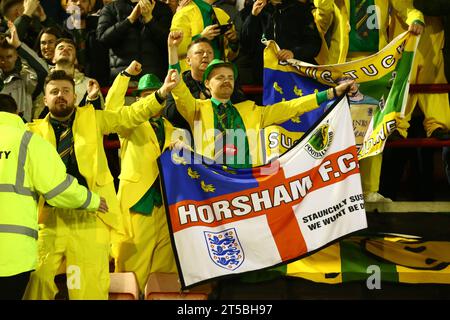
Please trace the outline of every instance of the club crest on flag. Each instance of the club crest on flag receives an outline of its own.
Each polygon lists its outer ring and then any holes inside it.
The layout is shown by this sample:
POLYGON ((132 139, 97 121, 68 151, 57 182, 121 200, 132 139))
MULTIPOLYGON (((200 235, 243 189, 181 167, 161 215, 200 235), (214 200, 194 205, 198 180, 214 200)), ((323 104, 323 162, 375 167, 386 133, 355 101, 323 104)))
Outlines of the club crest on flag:
POLYGON ((231 228, 218 232, 204 231, 204 235, 210 258, 217 265, 228 270, 233 271, 237 269, 244 261, 245 257, 235 229, 236 228, 231 228))
POLYGON ((305 149, 313 158, 318 159, 322 158, 331 144, 333 139, 333 132, 327 122, 316 129, 313 133, 308 141, 305 145, 305 149))
POLYGON ((266 166, 254 168, 229 168, 220 163, 209 164, 202 160, 200 154, 191 154, 186 167, 173 162, 170 149, 160 155, 159 166, 172 244, 175 252, 180 283, 183 290, 202 282, 224 277, 237 276, 248 272, 270 268, 295 260, 321 248, 340 238, 367 227, 352 121, 348 99, 344 96, 335 101, 307 133, 285 153, 266 166), (311 156, 310 151, 323 156, 319 160, 311 156), (304 147, 309 144, 310 153, 304 147), (188 186, 180 189, 180 185, 188 186))

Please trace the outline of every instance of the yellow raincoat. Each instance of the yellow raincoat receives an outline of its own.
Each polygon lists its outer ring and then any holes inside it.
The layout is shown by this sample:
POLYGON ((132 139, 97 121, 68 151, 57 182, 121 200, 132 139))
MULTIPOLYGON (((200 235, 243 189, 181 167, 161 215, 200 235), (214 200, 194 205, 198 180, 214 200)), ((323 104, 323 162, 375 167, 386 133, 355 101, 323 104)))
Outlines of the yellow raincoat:
MULTIPOLYGON (((106 111, 96 110, 90 105, 81 108, 77 106, 75 118, 72 128, 74 140, 74 148, 80 173, 85 178, 90 189, 106 198, 110 212, 93 218, 79 212, 70 212, 45 206, 42 210, 40 216, 41 221, 40 240, 40 263, 38 269, 32 274, 25 297, 29 299, 53 299, 57 291, 53 280, 65 258, 69 293, 70 299, 108 299, 109 281, 109 255, 111 242, 115 243, 129 236, 129 215, 120 209, 113 183, 113 178, 109 170, 103 146, 103 135, 133 128, 148 120, 151 116, 160 113, 163 107, 157 101, 153 94, 128 107, 117 111, 106 111)), ((48 116, 44 119, 35 121, 29 125, 30 130, 37 133, 56 146, 55 135, 48 116)))

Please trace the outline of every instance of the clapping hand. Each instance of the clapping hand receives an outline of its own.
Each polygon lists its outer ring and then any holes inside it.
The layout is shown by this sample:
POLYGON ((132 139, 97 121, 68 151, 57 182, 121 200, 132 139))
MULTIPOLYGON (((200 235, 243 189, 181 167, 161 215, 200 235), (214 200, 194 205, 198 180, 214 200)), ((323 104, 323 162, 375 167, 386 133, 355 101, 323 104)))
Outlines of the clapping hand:
POLYGON ((141 7, 138 2, 133 9, 131 13, 127 18, 133 25, 141 15, 141 7))
POLYGON ((144 23, 148 23, 152 18, 152 13, 156 3, 156 0, 139 0, 138 5, 140 6, 140 10, 142 15, 144 19, 144 23))
POLYGON ((40 6, 40 4, 39 0, 24 0, 23 5, 23 10, 24 8, 23 14, 28 16, 31 17, 35 14, 36 9, 40 6))
POLYGON ((21 42, 17 33, 16 27, 15 26, 13 22, 8 20, 7 24, 10 32, 10 36, 6 38, 6 39, 8 43, 9 44, 15 48, 18 48, 21 44, 21 42))
POLYGON ((256 0, 253 4, 253 5, 251 13, 254 16, 258 16, 266 5, 267 4, 267 0, 256 0))
POLYGON ((42 6, 43 5, 39 4, 34 13, 34 15, 38 17, 40 21, 40 22, 44 22, 47 18, 45 11, 42 6))

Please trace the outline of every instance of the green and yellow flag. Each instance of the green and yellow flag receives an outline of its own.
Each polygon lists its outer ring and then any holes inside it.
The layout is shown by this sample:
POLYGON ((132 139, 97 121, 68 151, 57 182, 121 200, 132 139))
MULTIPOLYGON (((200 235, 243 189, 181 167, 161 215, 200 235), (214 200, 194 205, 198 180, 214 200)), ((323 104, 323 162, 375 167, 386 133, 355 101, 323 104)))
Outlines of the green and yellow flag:
MULTIPOLYGON (((389 134, 397 128, 396 121, 403 116, 409 89, 409 79, 418 41, 418 37, 406 32, 400 35, 379 52, 365 58, 341 64, 329 65, 313 65, 292 59, 287 62, 278 60, 275 55, 279 49, 274 41, 268 41, 264 54, 264 80, 263 103, 267 105, 323 90, 336 85, 345 80, 354 79, 356 83, 348 93, 359 160, 382 152, 389 134)), ((328 103, 323 103, 320 108, 277 126, 271 126, 265 130, 265 140, 268 157, 283 153, 311 127, 327 108, 328 103)))
POLYGON ((422 239, 392 236, 388 237, 358 237, 354 236, 343 240, 317 252, 310 256, 294 262, 287 265, 286 274, 288 276, 304 278, 316 282, 334 284, 352 281, 367 281, 372 275, 377 274, 381 281, 388 282, 413 283, 433 283, 450 284, 450 242, 444 241, 426 241, 422 239))

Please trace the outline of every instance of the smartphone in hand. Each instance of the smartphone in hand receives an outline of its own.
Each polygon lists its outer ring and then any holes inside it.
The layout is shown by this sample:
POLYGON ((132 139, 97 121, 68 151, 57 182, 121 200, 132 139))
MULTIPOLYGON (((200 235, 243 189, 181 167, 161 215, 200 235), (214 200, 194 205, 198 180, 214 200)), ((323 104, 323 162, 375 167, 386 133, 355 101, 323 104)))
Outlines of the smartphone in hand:
POLYGON ((219 26, 220 34, 224 34, 225 33, 229 30, 231 29, 233 24, 231 23, 226 23, 228 24, 220 25, 219 26))

